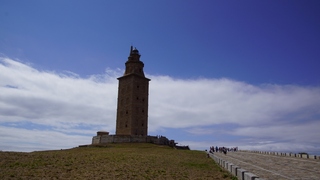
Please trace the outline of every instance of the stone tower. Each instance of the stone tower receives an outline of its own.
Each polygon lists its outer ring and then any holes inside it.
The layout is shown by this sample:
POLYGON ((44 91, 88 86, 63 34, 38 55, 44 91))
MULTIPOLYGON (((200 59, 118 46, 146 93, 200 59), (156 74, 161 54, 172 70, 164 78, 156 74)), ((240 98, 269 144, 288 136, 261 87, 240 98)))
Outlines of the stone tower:
POLYGON ((140 56, 139 51, 135 48, 134 50, 131 45, 130 54, 126 63, 125 64, 126 68, 123 76, 118 78, 119 82, 118 91, 117 116, 116 123, 116 135, 147 136, 148 134, 148 99, 149 83, 150 79, 146 78, 143 71, 144 63, 140 60, 140 56))

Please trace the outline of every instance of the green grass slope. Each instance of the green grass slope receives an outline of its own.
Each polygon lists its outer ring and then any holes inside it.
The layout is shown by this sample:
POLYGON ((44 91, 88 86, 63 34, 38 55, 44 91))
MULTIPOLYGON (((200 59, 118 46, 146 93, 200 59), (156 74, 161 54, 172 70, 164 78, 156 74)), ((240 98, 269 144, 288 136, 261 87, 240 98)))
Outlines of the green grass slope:
POLYGON ((111 144, 104 148, 98 147, 88 147, 76 148, 65 150, 41 151, 28 153, 18 152, 0 152, 0 179, 91 179, 218 179, 233 179, 228 173, 215 164, 211 158, 207 158, 205 153, 200 151, 176 150, 166 146, 160 146, 152 144, 140 143, 132 143, 128 144, 111 144))

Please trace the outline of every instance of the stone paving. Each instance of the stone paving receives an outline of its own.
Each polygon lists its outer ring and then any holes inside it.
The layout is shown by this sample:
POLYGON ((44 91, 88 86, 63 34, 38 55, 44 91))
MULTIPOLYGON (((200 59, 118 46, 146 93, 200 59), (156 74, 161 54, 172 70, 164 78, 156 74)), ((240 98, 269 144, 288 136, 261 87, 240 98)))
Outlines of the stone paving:
POLYGON ((294 157, 284 156, 280 156, 263 154, 248 152, 241 152, 228 152, 226 156, 223 153, 215 152, 214 155, 231 163, 254 174, 258 176, 262 179, 277 180, 288 180, 286 179, 295 180, 320 180, 320 159, 307 159, 294 157))

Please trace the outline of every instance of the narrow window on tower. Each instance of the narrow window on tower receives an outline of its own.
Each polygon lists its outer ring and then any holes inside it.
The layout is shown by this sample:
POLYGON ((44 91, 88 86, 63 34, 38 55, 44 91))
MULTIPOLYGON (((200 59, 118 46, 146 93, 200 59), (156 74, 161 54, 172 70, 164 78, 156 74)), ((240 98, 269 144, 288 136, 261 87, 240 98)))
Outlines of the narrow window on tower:
POLYGON ((128 114, 128 111, 126 111, 126 114, 128 114))
POLYGON ((142 128, 144 126, 143 122, 142 124, 142 128))
POLYGON ((139 85, 137 85, 138 90, 139 89, 139 85))

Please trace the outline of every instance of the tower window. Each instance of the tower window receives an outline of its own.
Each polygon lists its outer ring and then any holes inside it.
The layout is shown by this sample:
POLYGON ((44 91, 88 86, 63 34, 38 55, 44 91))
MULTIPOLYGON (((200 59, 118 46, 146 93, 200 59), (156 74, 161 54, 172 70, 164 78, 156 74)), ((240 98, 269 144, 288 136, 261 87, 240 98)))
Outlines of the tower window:
POLYGON ((138 90, 139 89, 139 85, 137 85, 138 90))
POLYGON ((144 126, 143 122, 142 124, 142 128, 144 126))
POLYGON ((128 111, 126 111, 126 114, 128 114, 128 111))

